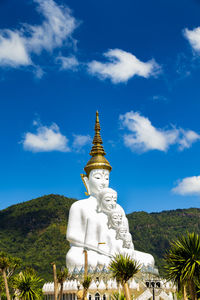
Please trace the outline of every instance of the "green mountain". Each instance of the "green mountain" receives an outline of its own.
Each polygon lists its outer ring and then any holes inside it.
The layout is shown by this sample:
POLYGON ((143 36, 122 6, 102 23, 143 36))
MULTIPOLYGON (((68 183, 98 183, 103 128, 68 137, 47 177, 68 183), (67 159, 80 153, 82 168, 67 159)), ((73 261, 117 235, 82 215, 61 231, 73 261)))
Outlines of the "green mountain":
MULTIPOLYGON (((52 280, 52 269, 51 264, 54 260, 59 268, 65 264, 65 257, 70 245, 66 240, 66 233, 69 211, 71 205, 76 200, 57 195, 47 195, 45 196, 12 206, 0 211, 0 250, 4 251, 18 257, 22 258, 25 266, 31 266, 37 270, 46 281, 52 280)), ((158 213, 134 212, 128 215, 130 230, 133 237, 135 249, 150 253, 156 258, 156 264, 160 267, 162 263, 162 257, 169 245, 170 241, 187 231, 191 231, 200 232, 200 209, 194 208, 189 209, 182 209, 169 211, 165 211, 158 213)))
POLYGON ((171 242, 182 234, 184 234, 187 232, 193 232, 200 233, 200 209, 196 208, 190 208, 188 209, 180 209, 174 210, 164 211, 157 213, 135 212, 128 215, 130 231, 132 235, 134 243, 135 249, 150 253, 154 256, 156 264, 161 272, 162 272, 163 257, 171 242))
POLYGON ((12 206, 0 211, 0 250, 5 251, 11 255, 19 257, 23 259, 24 265, 31 266, 38 271, 45 280, 52 280, 52 270, 51 263, 55 261, 58 267, 65 265, 65 257, 70 245, 66 240, 66 233, 69 210, 72 204, 76 200, 57 195, 47 195, 42 197, 12 206))

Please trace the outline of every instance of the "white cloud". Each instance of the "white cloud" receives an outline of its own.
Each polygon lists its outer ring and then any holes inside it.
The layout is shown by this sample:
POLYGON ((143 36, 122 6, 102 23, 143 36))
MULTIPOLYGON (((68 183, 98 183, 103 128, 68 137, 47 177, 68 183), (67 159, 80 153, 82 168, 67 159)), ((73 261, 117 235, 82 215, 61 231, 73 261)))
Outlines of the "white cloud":
POLYGON ((28 54, 27 50, 25 46, 25 41, 23 37, 21 36, 19 32, 14 32, 10 30, 3 30, 5 31, 0 31, 0 65, 7 66, 17 67, 18 66, 25 66, 31 64, 31 60, 28 54))
POLYGON ((140 113, 131 111, 123 115, 120 115, 120 119, 122 123, 123 128, 127 129, 132 133, 124 134, 124 144, 133 151, 145 152, 151 150, 167 151, 170 146, 174 144, 178 145, 180 150, 191 147, 192 143, 200 139, 199 135, 193 131, 190 130, 178 129, 172 126, 169 130, 161 129, 154 127, 149 119, 141 115, 140 113))
POLYGON ((92 139, 91 138, 89 135, 74 135, 73 147, 75 149, 78 151, 86 145, 91 142, 92 139))
POLYGON ((195 132, 191 130, 189 130, 179 129, 180 136, 178 140, 179 145, 179 149, 182 150, 186 148, 190 148, 193 143, 200 139, 200 135, 199 135, 195 132))
POLYGON ((37 65, 38 66, 34 66, 34 73, 36 77, 36 78, 41 79, 44 75, 45 73, 41 67, 37 65))
POLYGON ((34 125, 39 127, 37 127, 36 133, 27 132, 22 143, 25 150, 35 152, 46 152, 55 151, 68 152, 71 150, 68 146, 68 140, 65 136, 61 134, 59 127, 54 123, 50 127, 39 125, 35 122, 34 121, 34 125))
POLYGON ((189 42, 194 51, 198 52, 200 55, 200 27, 198 27, 191 30, 190 30, 186 28, 183 32, 185 37, 189 42))
POLYGON ((77 58, 73 56, 67 57, 60 56, 56 58, 56 61, 61 63, 61 69, 64 70, 68 70, 77 71, 77 67, 79 66, 79 63, 77 59, 75 59, 77 58))
POLYGON ((5 65, 13 67, 21 66, 25 66, 31 64, 31 53, 41 54, 40 53, 42 50, 51 51, 56 48, 60 47, 71 39, 72 41, 72 34, 77 25, 76 19, 72 16, 69 8, 57 5, 53 0, 34 0, 38 5, 38 10, 44 17, 44 22, 40 25, 34 25, 24 24, 21 30, 13 30, 5 29, 0 31, 0 65, 5 65))
POLYGON ((25 25, 30 34, 30 38, 27 38, 26 43, 27 41, 27 46, 30 52, 34 52, 38 54, 44 49, 51 52, 55 48, 61 46, 66 39, 70 37, 77 25, 76 21, 74 17, 72 17, 70 9, 66 7, 59 6, 52 0, 35 0, 35 2, 39 4, 38 11, 45 17, 45 21, 41 25, 37 26, 25 25))
POLYGON ((145 63, 136 58, 133 54, 119 49, 111 49, 104 54, 105 57, 108 58, 109 62, 104 63, 94 60, 88 64, 88 72, 99 77, 102 79, 110 78, 113 83, 127 82, 131 78, 136 75, 141 76, 147 78, 159 72, 160 68, 156 62, 153 59, 145 63))
POLYGON ((152 125, 149 119, 142 116, 138 113, 132 111, 120 116, 120 120, 122 121, 122 125, 132 132, 131 134, 124 134, 124 141, 125 145, 133 150, 139 150, 143 152, 150 150, 155 150, 166 151, 171 144, 174 144, 178 136, 178 133, 176 129, 169 130, 165 130, 157 129, 152 125))
POLYGON ((176 187, 172 189, 173 192, 182 195, 200 195, 200 176, 191 176, 193 177, 188 177, 183 179, 179 181, 176 187))

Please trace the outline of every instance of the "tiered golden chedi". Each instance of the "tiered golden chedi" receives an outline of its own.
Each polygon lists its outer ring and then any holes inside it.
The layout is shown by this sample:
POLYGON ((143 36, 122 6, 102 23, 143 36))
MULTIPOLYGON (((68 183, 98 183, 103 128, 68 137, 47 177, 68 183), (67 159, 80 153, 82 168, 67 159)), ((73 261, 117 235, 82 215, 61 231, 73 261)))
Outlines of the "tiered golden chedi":
POLYGON ((84 169, 87 175, 88 178, 89 176, 89 174, 92 169, 106 169, 110 172, 112 168, 109 163, 105 157, 106 154, 102 145, 103 144, 102 139, 100 133, 100 129, 101 131, 99 120, 99 115, 97 111, 96 113, 95 133, 95 135, 93 141, 93 146, 91 150, 90 154, 92 157, 88 162, 84 169))

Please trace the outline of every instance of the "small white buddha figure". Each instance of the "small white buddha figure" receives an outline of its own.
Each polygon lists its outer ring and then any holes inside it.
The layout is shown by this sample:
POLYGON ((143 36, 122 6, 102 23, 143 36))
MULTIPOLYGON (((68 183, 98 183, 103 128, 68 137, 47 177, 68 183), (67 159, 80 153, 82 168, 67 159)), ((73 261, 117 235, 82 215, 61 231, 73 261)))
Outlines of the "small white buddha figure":
MULTIPOLYGON (((116 231, 123 223, 123 219, 127 225, 125 214, 123 210, 120 205, 116 203, 117 201, 117 192, 110 188, 103 188, 97 196, 98 201, 98 205, 97 209, 99 220, 100 220, 99 225, 101 236, 100 241, 104 240, 104 243, 99 243, 99 249, 103 250, 109 256, 109 260, 106 259, 109 265, 110 259, 114 254, 116 252, 120 253, 120 251, 122 248, 122 241, 116 240, 116 231), (107 221, 105 224, 105 219, 107 221), (107 219, 104 218, 107 217, 107 219)), ((98 259, 99 264, 105 265, 106 264, 104 256, 99 256, 98 259)))
POLYGON ((117 229, 116 236, 117 241, 119 239, 124 240, 127 234, 128 232, 129 234, 128 227, 129 226, 123 225, 121 226, 117 229))
POLYGON ((123 248, 132 249, 134 249, 133 242, 132 241, 132 237, 130 233, 126 233, 126 234, 123 239, 123 248))
POLYGON ((109 213, 108 216, 108 227, 109 229, 112 228, 116 230, 121 226, 123 221, 123 217, 124 217, 121 210, 115 209, 109 213))
POLYGON ((116 210, 117 202, 117 193, 116 191, 112 189, 107 187, 108 188, 101 189, 101 190, 97 196, 98 200, 97 212, 105 212, 103 213, 108 214, 111 213, 115 208, 116 210))
POLYGON ((103 188, 99 193, 97 196, 98 201, 97 212, 102 212, 106 214, 108 218, 108 222, 107 224, 109 229, 112 228, 116 230, 120 228, 119 227, 123 225, 128 227, 128 221, 122 208, 117 202, 117 192, 111 188, 103 188))

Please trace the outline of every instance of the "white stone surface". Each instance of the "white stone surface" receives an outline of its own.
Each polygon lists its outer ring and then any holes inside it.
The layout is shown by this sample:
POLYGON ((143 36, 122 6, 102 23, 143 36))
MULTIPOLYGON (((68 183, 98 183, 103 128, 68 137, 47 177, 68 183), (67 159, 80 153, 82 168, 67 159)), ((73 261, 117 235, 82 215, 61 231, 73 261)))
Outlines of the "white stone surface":
POLYGON ((138 289, 139 285, 140 284, 136 283, 136 280, 135 282, 134 277, 129 283, 129 288, 132 289, 138 289))
POLYGON ((149 289, 146 289, 138 298, 137 296, 137 300, 146 300, 151 298, 152 296, 152 294, 149 289))
POLYGON ((154 259, 152 255, 134 250, 132 239, 130 240, 128 221, 126 217, 123 209, 120 205, 116 203, 117 199, 117 194, 113 189, 108 189, 109 183, 109 171, 104 169, 94 169, 89 173, 89 178, 84 177, 85 183, 90 195, 88 198, 75 202, 71 207, 69 215, 67 234, 67 238, 71 247, 66 256, 66 263, 71 272, 76 267, 80 270, 84 265, 84 249, 87 249, 88 255, 88 263, 89 267, 96 268, 97 265, 108 266, 112 257, 118 253, 129 255, 140 263, 146 266, 149 265, 154 266, 154 259), (111 215, 115 212, 114 216, 111 215))
POLYGON ((92 280, 90 287, 91 290, 97 290, 97 286, 94 280, 92 280))

